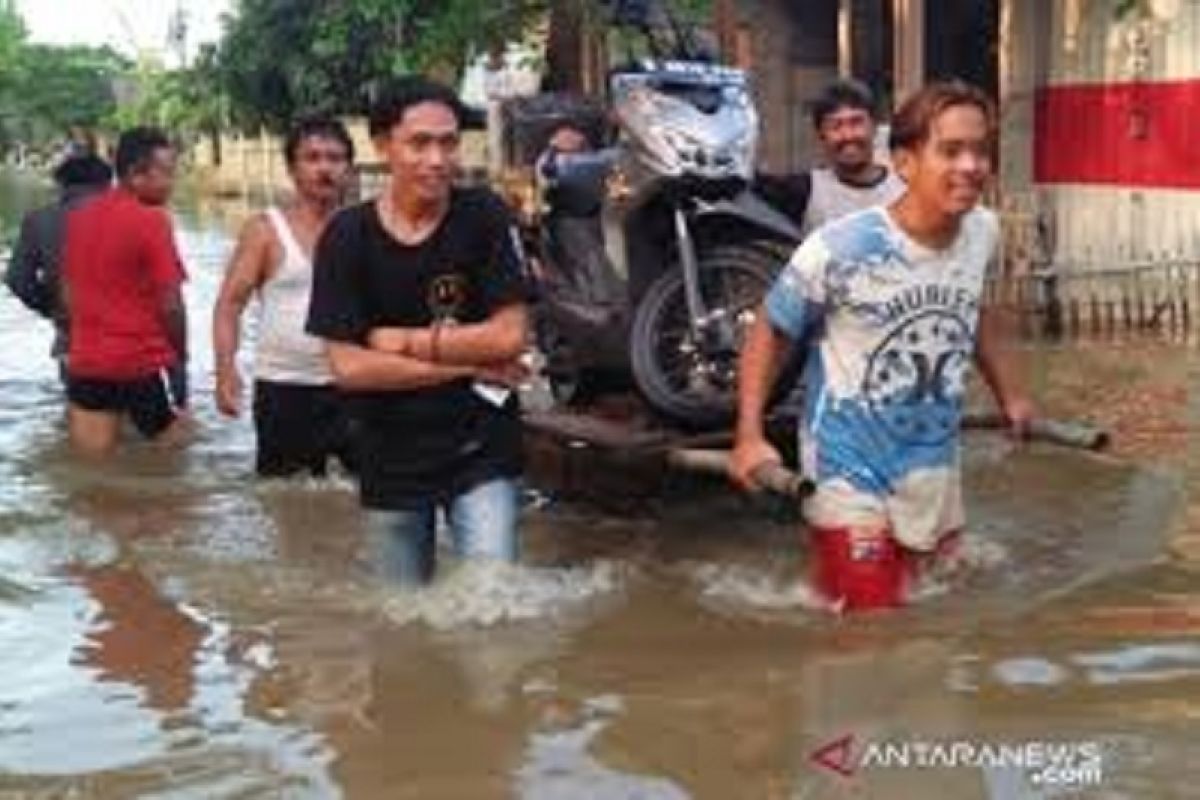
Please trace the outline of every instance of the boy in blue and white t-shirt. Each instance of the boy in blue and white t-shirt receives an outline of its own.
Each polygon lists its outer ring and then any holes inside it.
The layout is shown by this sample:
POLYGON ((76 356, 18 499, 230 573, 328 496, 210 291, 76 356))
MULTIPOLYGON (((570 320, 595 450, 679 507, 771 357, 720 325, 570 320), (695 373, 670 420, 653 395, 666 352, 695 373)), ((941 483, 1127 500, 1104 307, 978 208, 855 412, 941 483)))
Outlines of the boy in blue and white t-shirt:
POLYGON ((991 168, 995 116, 990 101, 979 90, 956 82, 930 85, 905 102, 894 117, 891 141, 895 166, 909 187, 896 203, 862 211, 819 228, 799 248, 766 298, 765 311, 751 330, 741 361, 739 421, 731 468, 734 479, 750 487, 755 468, 780 457, 763 436, 763 413, 775 372, 789 341, 811 340, 804 378, 806 405, 801 430, 802 467, 818 486, 804 511, 813 533, 816 586, 832 601, 850 609, 901 605, 911 577, 925 554, 934 555, 951 545, 964 524, 957 443, 966 372, 971 361, 977 363, 1011 425, 1020 430, 1028 423, 1032 407, 999 354, 993 313, 979 308, 985 275, 996 255, 999 235, 996 216, 977 205, 991 168))

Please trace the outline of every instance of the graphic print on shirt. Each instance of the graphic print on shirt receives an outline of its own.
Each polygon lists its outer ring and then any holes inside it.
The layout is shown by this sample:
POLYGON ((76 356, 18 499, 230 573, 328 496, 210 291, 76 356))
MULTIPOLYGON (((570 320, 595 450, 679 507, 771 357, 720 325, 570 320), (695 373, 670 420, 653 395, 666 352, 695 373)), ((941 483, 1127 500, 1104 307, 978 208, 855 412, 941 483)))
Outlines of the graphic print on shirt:
POLYGON ((773 326, 797 338, 818 325, 823 332, 817 349, 810 357, 805 376, 806 404, 801 448, 806 469, 821 485, 836 482, 875 498, 892 497, 915 480, 940 482, 957 458, 957 435, 968 369, 972 358, 983 276, 996 239, 987 211, 964 220, 959 242, 944 252, 927 251, 909 242, 881 209, 871 209, 824 227, 800 248, 768 297, 767 306, 773 326))
POLYGON ((433 319, 442 324, 452 324, 458 322, 466 307, 468 293, 466 280, 461 274, 447 273, 434 278, 429 285, 426 298, 426 305, 433 319))
POLYGON ((957 429, 959 402, 964 390, 963 380, 969 360, 968 349, 973 338, 970 324, 954 308, 932 307, 905 320, 886 337, 868 358, 861 391, 875 420, 899 443, 930 446, 941 444, 954 435, 957 429))

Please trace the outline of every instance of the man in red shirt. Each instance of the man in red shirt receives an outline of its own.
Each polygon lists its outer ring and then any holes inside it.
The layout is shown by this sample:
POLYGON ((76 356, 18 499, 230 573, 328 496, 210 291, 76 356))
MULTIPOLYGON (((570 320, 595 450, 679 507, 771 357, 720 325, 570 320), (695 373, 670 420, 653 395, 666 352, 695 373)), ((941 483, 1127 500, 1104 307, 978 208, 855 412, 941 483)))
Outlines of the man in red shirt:
POLYGON ((72 445, 82 453, 99 456, 111 452, 117 443, 122 415, 127 415, 142 435, 155 440, 178 440, 183 428, 182 398, 174 397, 169 374, 186 360, 186 317, 180 288, 185 275, 174 241, 170 220, 164 208, 173 187, 176 154, 163 132, 149 128, 134 128, 120 135, 115 162, 119 185, 69 215, 63 261, 65 297, 70 325, 68 364, 69 431, 72 445))

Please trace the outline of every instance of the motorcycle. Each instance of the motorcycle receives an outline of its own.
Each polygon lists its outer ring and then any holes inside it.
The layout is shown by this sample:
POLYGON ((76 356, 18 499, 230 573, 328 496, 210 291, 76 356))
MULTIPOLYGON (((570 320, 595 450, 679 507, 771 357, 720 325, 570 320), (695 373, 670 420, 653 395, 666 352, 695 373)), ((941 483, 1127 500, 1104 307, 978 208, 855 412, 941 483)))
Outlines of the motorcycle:
POLYGON ((614 146, 581 153, 546 152, 536 165, 546 204, 534 244, 542 270, 540 302, 536 306, 536 330, 551 387, 561 403, 576 401, 609 374, 629 375, 653 410, 694 429, 727 423, 735 409, 737 359, 743 338, 775 276, 802 238, 797 224, 762 198, 753 184, 759 122, 744 71, 705 59, 671 15, 669 6, 624 2, 614 16, 618 23, 638 26, 650 44, 651 56, 612 71, 609 81, 611 111, 618 133, 614 146), (662 24, 652 25, 653 11, 668 20, 672 42, 662 46, 662 24))

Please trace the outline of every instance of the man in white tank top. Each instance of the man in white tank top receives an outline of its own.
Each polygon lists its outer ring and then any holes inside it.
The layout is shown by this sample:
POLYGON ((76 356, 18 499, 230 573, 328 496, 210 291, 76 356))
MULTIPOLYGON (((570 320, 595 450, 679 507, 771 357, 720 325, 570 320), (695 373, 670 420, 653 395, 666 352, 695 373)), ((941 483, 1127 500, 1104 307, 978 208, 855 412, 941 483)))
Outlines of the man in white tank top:
POLYGON ((256 470, 261 476, 283 476, 297 473, 324 474, 329 456, 335 456, 348 468, 354 468, 349 422, 320 340, 304 332, 313 280, 312 251, 326 223, 341 204, 352 172, 353 144, 344 126, 335 119, 315 118, 299 122, 285 139, 284 154, 295 189, 294 203, 284 209, 272 207, 248 220, 241 232, 214 311, 213 335, 216 360, 216 397, 219 410, 230 417, 241 414, 244 390, 237 362, 241 316, 251 298, 257 296, 260 307, 254 365, 253 415, 257 441, 256 470))
POLYGON ((889 204, 904 192, 904 183, 888 164, 877 159, 875 143, 877 127, 874 99, 869 89, 857 80, 839 80, 830 84, 809 104, 811 118, 822 148, 822 165, 804 173, 786 176, 760 175, 759 188, 768 199, 800 225, 805 236, 825 223, 869 207, 889 204))

